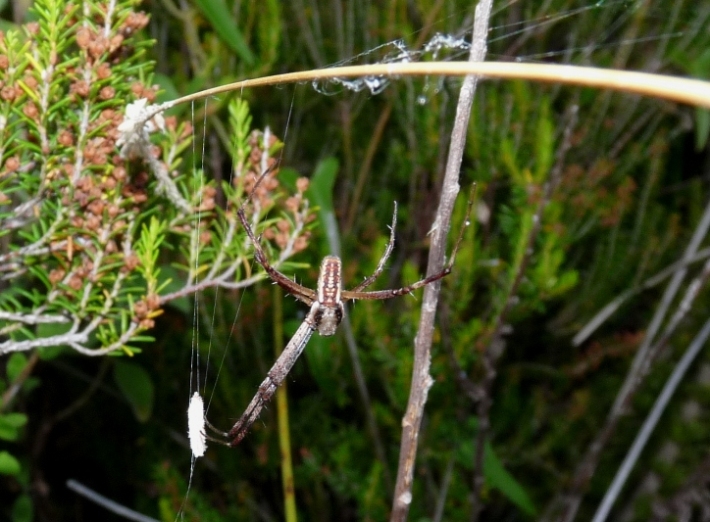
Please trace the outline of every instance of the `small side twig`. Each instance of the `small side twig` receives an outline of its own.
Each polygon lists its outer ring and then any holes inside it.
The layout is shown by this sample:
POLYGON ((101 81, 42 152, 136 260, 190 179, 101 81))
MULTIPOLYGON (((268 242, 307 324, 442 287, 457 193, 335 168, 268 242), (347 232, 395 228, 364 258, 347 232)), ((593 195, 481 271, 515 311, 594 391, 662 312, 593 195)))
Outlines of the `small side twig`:
POLYGON ((140 522, 159 522, 158 520, 139 513, 108 498, 87 487, 75 480, 69 479, 66 484, 68 488, 80 495, 112 512, 129 520, 140 522))

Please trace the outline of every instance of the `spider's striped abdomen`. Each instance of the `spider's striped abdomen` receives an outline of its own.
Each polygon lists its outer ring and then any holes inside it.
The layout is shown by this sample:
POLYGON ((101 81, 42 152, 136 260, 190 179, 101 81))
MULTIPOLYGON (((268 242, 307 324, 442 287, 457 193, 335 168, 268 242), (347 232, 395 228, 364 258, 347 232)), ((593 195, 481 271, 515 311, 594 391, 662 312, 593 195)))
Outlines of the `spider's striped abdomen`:
POLYGON ((342 276, 341 260, 335 256, 326 256, 321 263, 317 287, 317 298, 314 316, 314 326, 318 331, 320 335, 327 336, 334 335, 335 332, 342 319, 344 308, 341 300, 342 276))

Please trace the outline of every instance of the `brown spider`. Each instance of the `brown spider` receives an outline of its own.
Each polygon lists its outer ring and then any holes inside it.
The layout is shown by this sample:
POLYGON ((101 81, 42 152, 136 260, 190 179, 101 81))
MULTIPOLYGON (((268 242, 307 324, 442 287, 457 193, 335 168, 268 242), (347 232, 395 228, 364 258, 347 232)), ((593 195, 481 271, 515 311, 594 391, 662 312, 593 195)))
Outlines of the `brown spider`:
POLYGON ((261 245, 250 226, 242 208, 238 209, 238 216, 255 249, 255 258, 273 281, 299 300, 310 306, 310 310, 300 326, 268 373, 252 400, 242 415, 228 432, 223 432, 206 421, 206 425, 218 435, 231 441, 228 442, 210 437, 208 439, 231 447, 236 446, 246 435, 249 429, 259 416, 262 410, 286 377, 315 331, 324 336, 333 336, 344 315, 344 302, 359 299, 387 299, 407 294, 442 278, 450 273, 467 224, 469 219, 473 200, 469 200, 466 217, 448 263, 441 272, 401 288, 376 291, 363 291, 375 281, 382 272, 385 264, 394 247, 397 205, 395 206, 390 239, 383 255, 374 273, 351 290, 342 290, 342 273, 341 260, 336 256, 326 256, 321 262, 316 291, 305 287, 288 278, 271 266, 261 245))

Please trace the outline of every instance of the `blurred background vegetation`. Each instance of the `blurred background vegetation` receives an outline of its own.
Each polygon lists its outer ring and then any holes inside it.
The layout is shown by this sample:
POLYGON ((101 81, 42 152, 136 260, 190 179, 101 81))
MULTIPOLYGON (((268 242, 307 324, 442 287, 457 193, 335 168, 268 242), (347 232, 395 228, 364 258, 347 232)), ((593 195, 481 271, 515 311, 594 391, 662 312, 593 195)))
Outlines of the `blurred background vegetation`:
MULTIPOLYGON (((484 520, 532 520, 542 517, 548 504, 567 482, 605 418, 663 292, 663 283, 636 293, 579 347, 571 339, 607 303, 679 260, 708 202, 710 116, 706 111, 658 100, 596 90, 487 80, 478 86, 462 170, 462 185, 477 182, 476 222, 468 231, 452 275, 444 281, 432 369, 434 379, 420 440, 410 520, 465 520, 470 518, 477 408, 472 387, 483 378, 481 355, 502 320, 505 346, 493 390, 484 520), (527 241, 535 212, 553 175, 556 180, 530 255, 527 241), (512 293, 515 304, 503 314, 512 293)), ((112 516, 66 489, 65 480, 74 478, 122 504, 168 522, 181 510, 188 520, 281 520, 284 512, 275 405, 268 409, 236 450, 212 444, 192 475, 185 431, 192 344, 200 349, 210 422, 226 429, 242 412, 282 346, 304 317, 304 307, 287 298, 275 308, 276 294, 267 280, 243 291, 204 291, 193 302, 167 306, 149 333, 156 339, 134 358, 88 358, 69 351, 32 367, 9 410, 26 414, 29 423, 0 445, 19 458, 21 472, 0 477, 0 516, 20 520, 31 511, 37 520, 112 520, 112 516), (119 379, 124 365, 145 390, 143 398, 131 397, 119 379), (284 338, 274 340, 274 323, 284 323, 284 338), (60 420, 55 414, 80 400, 78 406, 60 420), (199 329, 192 316, 197 302, 199 329)), ((228 179, 232 170, 227 104, 239 95, 248 101, 255 129, 268 128, 283 141, 282 173, 312 177, 311 204, 320 208, 308 247, 295 260, 310 267, 293 272, 302 284, 314 286, 319 260, 339 243, 348 287, 373 271, 385 245, 394 200, 399 205, 396 249, 376 288, 394 288, 419 279, 426 269, 427 235, 437 203, 460 79, 395 79, 378 95, 333 84, 288 86, 247 91, 175 109, 171 114, 194 125, 195 146, 185 151, 182 168, 202 167, 214 180, 228 179)), ((153 41, 145 57, 165 100, 239 79, 346 63, 375 63, 409 49, 415 59, 466 59, 467 50, 420 51, 438 33, 467 38, 472 24, 473 3, 445 0, 393 0, 388 2, 164 0, 140 4, 151 20, 138 38, 153 41)), ((385 520, 390 510, 403 415, 408 395, 420 295, 387 301, 359 302, 347 309, 369 400, 361 399, 344 332, 328 339, 315 336, 287 380, 297 506, 302 520, 385 520), (370 415, 377 427, 376 437, 366 428, 370 415)), ((579 64, 709 78, 710 67, 710 1, 495 2, 487 59, 579 64)), ((653 504, 669 506, 683 493, 692 474, 708 468, 710 370, 705 349, 676 395, 633 475, 616 516, 648 521, 653 504)), ((708 315, 709 297, 703 292, 669 343, 604 452, 580 511, 579 521, 590 518, 670 371, 708 315)), ((20 4, 4 4, 5 25, 34 19, 20 4)), ((19 376, 3 357, 3 391, 19 376)), ((464 214, 463 193, 454 217, 452 240, 464 214)))

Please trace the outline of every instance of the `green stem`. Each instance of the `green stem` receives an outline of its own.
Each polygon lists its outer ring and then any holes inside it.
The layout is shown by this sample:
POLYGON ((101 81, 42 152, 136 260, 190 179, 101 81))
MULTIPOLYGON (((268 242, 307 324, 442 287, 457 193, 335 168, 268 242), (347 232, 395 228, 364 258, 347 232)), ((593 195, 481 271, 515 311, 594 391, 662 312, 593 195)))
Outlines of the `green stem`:
MULTIPOLYGON (((284 497, 285 515, 286 522, 296 522, 297 518, 292 460, 291 454, 290 431, 288 410, 287 387, 285 381, 276 392, 279 444, 281 458, 282 476, 282 484, 284 497)), ((276 357, 281 354, 283 345, 283 310, 282 305, 283 301, 282 292, 279 287, 273 286, 273 333, 276 357)))

